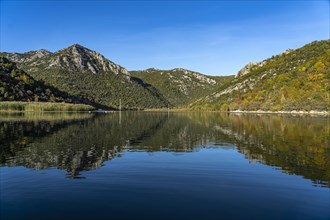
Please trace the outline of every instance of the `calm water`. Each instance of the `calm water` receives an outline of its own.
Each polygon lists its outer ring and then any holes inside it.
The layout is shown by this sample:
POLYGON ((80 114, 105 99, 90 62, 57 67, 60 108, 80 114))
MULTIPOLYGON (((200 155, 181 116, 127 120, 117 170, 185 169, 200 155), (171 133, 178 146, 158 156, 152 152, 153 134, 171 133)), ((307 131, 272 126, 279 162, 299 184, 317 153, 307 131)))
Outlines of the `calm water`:
POLYGON ((126 112, 100 115, 88 114, 14 114, 0 115, 0 203, 1 219, 183 219, 329 219, 330 194, 330 127, 329 118, 321 117, 266 115, 244 115, 209 113, 151 113, 126 112))

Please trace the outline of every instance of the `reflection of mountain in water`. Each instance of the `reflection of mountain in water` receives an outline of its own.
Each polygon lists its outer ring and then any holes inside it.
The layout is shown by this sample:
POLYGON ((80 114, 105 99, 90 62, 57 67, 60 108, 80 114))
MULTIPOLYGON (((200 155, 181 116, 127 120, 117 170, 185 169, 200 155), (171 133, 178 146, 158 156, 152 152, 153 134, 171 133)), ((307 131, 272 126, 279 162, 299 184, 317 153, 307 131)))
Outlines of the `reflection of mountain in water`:
POLYGON ((199 119, 194 116, 190 116, 191 119, 205 124, 211 133, 220 133, 226 136, 227 141, 235 145, 240 153, 244 154, 247 158, 253 162, 260 162, 267 165, 278 167, 286 173, 300 175, 311 180, 316 184, 318 184, 330 186, 330 124, 329 118, 323 117, 309 117, 282 115, 258 115, 254 114, 248 115, 244 115, 232 114, 228 115, 224 114, 210 114, 206 121, 202 113, 199 117, 204 119, 199 119))
POLYGON ((98 117, 92 117, 88 119, 79 121, 53 121, 49 122, 45 121, 28 121, 12 122, 7 120, 0 122, 1 140, 1 151, 1 164, 8 166, 24 166, 37 169, 45 169, 49 167, 56 167, 67 170, 70 176, 75 177, 79 174, 79 171, 93 169, 101 166, 102 162, 113 158, 127 143, 129 139, 133 139, 140 136, 144 131, 149 129, 160 121, 162 117, 153 117, 151 121, 144 117, 138 117, 134 113, 129 115, 129 120, 127 114, 120 115, 120 120, 118 114, 103 115, 98 117))
POLYGON ((54 120, 49 121, 43 120, 32 120, 27 121, 20 119, 11 120, 7 119, 2 121, 0 125, 1 129, 2 144, 1 149, 1 164, 8 166, 23 166, 36 169, 46 169, 50 167, 55 167, 66 170, 71 177, 77 177, 80 171, 94 169, 101 166, 104 161, 110 160, 122 151, 133 151, 137 150, 150 151, 165 151, 190 152, 196 149, 196 145, 201 146, 207 143, 210 135, 204 125, 191 123, 189 118, 178 115, 171 115, 160 113, 152 113, 124 112, 111 114, 101 115, 82 120, 62 120, 58 121, 54 120))
POLYGON ((92 114, 70 113, 57 114, 49 113, 46 114, 42 113, 37 114, 35 113, 11 113, 9 114, 0 114, 0 159, 0 163, 4 164, 11 158, 15 158, 17 155, 17 153, 25 149, 28 145, 41 138, 51 135, 56 132, 72 124, 79 123, 94 116, 92 114))
POLYGON ((253 161, 258 161, 265 164, 278 167, 285 172, 289 174, 296 174, 312 180, 317 184, 327 184, 329 187, 330 173, 330 129, 329 118, 315 117, 297 117, 273 115, 232 115, 222 120, 221 124, 229 128, 222 127, 221 132, 228 134, 235 139, 235 144, 240 152, 246 155, 247 158, 253 161))
POLYGON ((1 164, 9 166, 24 166, 37 169, 44 169, 50 167, 56 167, 66 170, 71 177, 77 177, 82 170, 94 169, 101 166, 103 162, 119 155, 123 151, 141 150, 150 152, 159 151, 188 152, 197 150, 205 145, 217 147, 222 146, 235 145, 240 153, 245 154, 248 159, 269 165, 278 167, 288 173, 297 174, 321 184, 329 184, 330 171, 329 166, 329 118, 298 117, 267 115, 233 115, 213 113, 152 113, 124 112, 66 121, 14 121, 9 120, 0 122, 0 135, 1 143, 1 164))

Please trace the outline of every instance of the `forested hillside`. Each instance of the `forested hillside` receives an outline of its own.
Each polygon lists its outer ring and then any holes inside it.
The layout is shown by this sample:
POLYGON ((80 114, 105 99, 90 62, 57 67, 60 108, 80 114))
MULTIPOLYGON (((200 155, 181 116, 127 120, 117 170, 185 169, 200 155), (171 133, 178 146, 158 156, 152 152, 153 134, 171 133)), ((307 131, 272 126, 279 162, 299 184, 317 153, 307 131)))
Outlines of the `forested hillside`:
POLYGON ((46 50, 31 51, 26 53, 0 53, 0 55, 7 57, 1 59, 2 71, 0 92, 2 100, 31 101, 55 101, 92 103, 93 105, 114 108, 131 109, 188 107, 194 110, 240 110, 253 111, 257 110, 274 111, 310 110, 325 111, 330 111, 330 40, 313 42, 295 50, 288 50, 283 53, 260 62, 253 62, 248 64, 239 71, 236 76, 207 76, 200 73, 178 68, 170 70, 160 70, 152 68, 142 71, 128 71, 123 67, 112 62, 100 54, 77 44, 53 53, 46 50))
POLYGON ((218 77, 214 77, 208 76, 195 72, 179 68, 170 70, 160 70, 152 68, 142 71, 131 71, 130 73, 134 76, 140 78, 147 83, 152 85, 170 102, 171 106, 183 106, 189 104, 189 103, 210 93, 214 88, 218 87, 231 78, 230 76, 218 77))
POLYGON ((189 105, 192 109, 209 110, 265 110, 274 111, 285 110, 289 111, 294 110, 308 110, 330 111, 330 40, 324 41, 316 41, 306 45, 304 47, 294 50, 288 50, 283 53, 258 63, 253 63, 249 64, 240 71, 233 80, 225 84, 216 91, 189 105))
POLYGON ((17 53, 1 53, 11 60, 17 62, 17 65, 26 71, 37 80, 42 80, 46 83, 55 87, 72 95, 83 98, 107 107, 118 108, 121 102, 122 108, 132 109, 145 108, 160 108, 169 106, 167 100, 152 86, 135 77, 131 77, 126 69, 108 60, 98 53, 77 44, 56 52, 52 53, 45 50, 33 51, 21 54, 17 53))
POLYGON ((3 57, 0 57, 0 101, 25 101, 58 102, 79 103, 83 103, 85 100, 75 97, 71 96, 66 93, 59 90, 51 86, 46 86, 43 82, 35 80, 35 79, 21 69, 17 68, 16 64, 3 57))

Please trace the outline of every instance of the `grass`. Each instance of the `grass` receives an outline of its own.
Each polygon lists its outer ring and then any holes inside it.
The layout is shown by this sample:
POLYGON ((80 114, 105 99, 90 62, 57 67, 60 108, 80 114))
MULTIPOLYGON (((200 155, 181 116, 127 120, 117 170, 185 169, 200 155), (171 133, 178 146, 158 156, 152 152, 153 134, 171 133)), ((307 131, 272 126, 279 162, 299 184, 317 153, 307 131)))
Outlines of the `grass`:
POLYGON ((23 111, 38 112, 49 111, 53 112, 57 111, 61 112, 80 111, 90 111, 96 109, 92 106, 81 104, 62 103, 46 102, 28 102, 10 101, 6 101, 4 102, 0 102, 0 111, 6 111, 4 112, 13 111, 23 111))
POLYGON ((11 122, 27 122, 34 121, 32 122, 45 121, 50 121, 54 122, 63 121, 67 121, 84 120, 93 117, 93 114, 91 114, 87 112, 38 112, 31 112, 27 111, 21 112, 13 112, 5 111, 7 112, 0 111, 0 122, 8 121, 11 122))

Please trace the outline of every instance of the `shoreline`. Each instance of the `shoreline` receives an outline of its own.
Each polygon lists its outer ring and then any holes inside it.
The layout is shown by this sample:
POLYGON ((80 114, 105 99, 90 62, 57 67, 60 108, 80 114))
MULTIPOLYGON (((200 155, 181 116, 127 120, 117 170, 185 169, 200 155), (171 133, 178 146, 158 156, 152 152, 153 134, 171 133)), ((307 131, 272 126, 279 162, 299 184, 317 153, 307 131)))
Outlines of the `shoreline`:
MULTIPOLYGON (((76 112, 99 113, 108 113, 121 112, 118 110, 97 109, 94 107, 89 105, 83 104, 74 103, 54 102, 32 102, 10 101, 0 102, 0 113, 18 113, 31 112, 46 113, 65 112, 72 113, 76 112)), ((171 108, 173 109, 165 108, 149 108, 151 109, 131 110, 124 110, 127 111, 133 111, 156 112, 215 112, 243 114, 277 114, 300 115, 315 115, 330 116, 330 111, 323 111, 313 110, 309 111, 299 110, 293 110, 289 111, 285 110, 279 111, 253 110, 254 111, 236 110, 227 111, 207 110, 200 110, 185 108, 171 108)))
POLYGON ((90 111, 95 110, 95 107, 86 104, 78 103, 55 102, 34 102, 12 101, 0 101, 0 112, 2 113, 6 113, 33 112, 86 112, 90 111))
MULTIPOLYGON (((178 109, 171 109, 167 110, 163 109, 146 109, 141 111, 146 112, 178 112, 176 113, 183 112, 203 112, 224 113, 245 114, 276 114, 297 115, 315 115, 330 116, 330 112, 324 111, 309 111, 311 112, 303 111, 264 111, 260 110, 256 111, 242 111, 238 110, 230 111, 208 111, 200 110, 178 109)), ((103 113, 105 114, 119 112, 121 111, 117 111, 111 110, 113 111, 103 110, 50 110, 0 110, 0 113, 54 113, 103 113)), ((136 111, 134 110, 125 110, 128 111, 136 111)))
POLYGON ((245 111, 236 110, 232 111, 227 111, 231 113, 232 113, 257 114, 282 114, 305 115, 330 115, 330 112, 328 111, 314 111, 316 110, 308 111, 299 111, 295 110, 289 111, 265 111, 261 110, 253 111, 245 111))
POLYGON ((59 112, 68 113, 79 113, 77 112, 86 113, 90 113, 95 111, 81 110, 71 110, 73 111, 67 110, 61 110, 57 111, 55 110, 51 111, 47 110, 43 111, 44 110, 0 110, 0 113, 26 113, 24 112, 31 113, 55 113, 59 112))
POLYGON ((296 110, 288 111, 263 111, 265 110, 247 111, 238 110, 228 111, 212 111, 200 110, 180 109, 146 109, 142 111, 151 112, 214 112, 231 113, 250 114, 283 114, 302 115, 317 115, 330 116, 330 111, 317 111, 313 110, 309 111, 300 111, 296 110))

